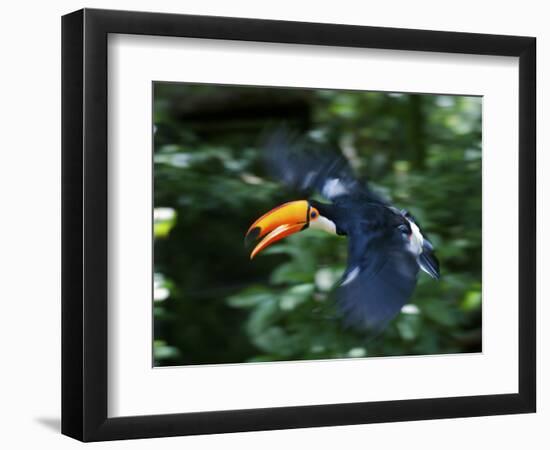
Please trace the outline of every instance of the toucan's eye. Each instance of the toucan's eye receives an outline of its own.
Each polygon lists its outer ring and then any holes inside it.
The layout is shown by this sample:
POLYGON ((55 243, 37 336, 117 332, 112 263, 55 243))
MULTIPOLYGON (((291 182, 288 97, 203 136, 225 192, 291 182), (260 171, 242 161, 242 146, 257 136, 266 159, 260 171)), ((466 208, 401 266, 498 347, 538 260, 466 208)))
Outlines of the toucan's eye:
POLYGON ((310 216, 312 219, 316 218, 318 213, 316 211, 312 211, 310 214, 310 216))

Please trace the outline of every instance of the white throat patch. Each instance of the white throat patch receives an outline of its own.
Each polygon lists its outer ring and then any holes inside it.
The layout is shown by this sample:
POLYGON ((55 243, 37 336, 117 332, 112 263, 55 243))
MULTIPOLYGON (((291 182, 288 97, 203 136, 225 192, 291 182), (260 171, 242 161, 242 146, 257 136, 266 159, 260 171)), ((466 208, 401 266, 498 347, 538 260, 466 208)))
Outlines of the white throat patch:
POLYGON ((310 228, 320 230, 327 232, 331 234, 337 234, 336 231, 336 225, 330 220, 323 216, 319 215, 317 219, 310 221, 309 226, 310 228))

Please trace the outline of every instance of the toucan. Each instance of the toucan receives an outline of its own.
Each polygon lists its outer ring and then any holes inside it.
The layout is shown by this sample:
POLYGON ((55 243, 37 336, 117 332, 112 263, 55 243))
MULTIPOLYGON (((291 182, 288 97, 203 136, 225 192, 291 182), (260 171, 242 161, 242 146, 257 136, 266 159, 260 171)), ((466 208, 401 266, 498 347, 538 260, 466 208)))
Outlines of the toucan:
POLYGON ((316 229, 348 238, 348 258, 347 267, 336 289, 336 301, 346 326, 362 331, 378 334, 395 318, 405 304, 409 302, 415 288, 419 271, 423 271, 436 280, 440 277, 439 263, 434 252, 434 248, 413 216, 405 210, 397 208, 355 177, 348 161, 342 154, 313 143, 308 139, 281 129, 271 134, 265 143, 263 152, 266 167, 271 176, 289 188, 304 195, 306 199, 301 199, 282 204, 263 215, 252 224, 245 235, 245 243, 255 245, 250 255, 251 260, 268 246, 290 235, 310 229, 316 229), (310 198, 316 192, 326 201, 322 202, 310 198))

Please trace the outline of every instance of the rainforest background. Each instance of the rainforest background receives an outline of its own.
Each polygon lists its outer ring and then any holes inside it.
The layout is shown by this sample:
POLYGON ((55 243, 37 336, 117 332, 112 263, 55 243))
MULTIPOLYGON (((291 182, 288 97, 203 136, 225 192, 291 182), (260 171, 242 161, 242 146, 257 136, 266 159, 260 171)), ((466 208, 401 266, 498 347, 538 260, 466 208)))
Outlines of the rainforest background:
POLYGON ((229 86, 155 82, 153 100, 154 154, 154 330, 153 353, 156 366, 456 353, 481 351, 481 98, 463 96, 229 86), (346 266, 346 239, 310 230, 293 236, 270 247, 252 262, 243 244, 244 233, 256 218, 282 202, 301 198, 268 177, 261 160, 261 137, 282 124, 344 154, 359 177, 399 207, 409 210, 418 220, 434 245, 441 264, 441 280, 435 281, 422 272, 412 300, 382 335, 372 341, 342 326, 332 300, 332 289, 346 266))

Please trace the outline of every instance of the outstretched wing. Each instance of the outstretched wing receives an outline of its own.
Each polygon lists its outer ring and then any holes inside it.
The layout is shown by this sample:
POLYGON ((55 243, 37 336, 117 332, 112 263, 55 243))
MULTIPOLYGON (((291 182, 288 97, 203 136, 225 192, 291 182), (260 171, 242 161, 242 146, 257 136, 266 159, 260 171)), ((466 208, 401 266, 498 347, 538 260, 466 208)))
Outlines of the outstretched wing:
POLYGON ((332 149, 323 148, 319 145, 315 145, 306 139, 290 132, 284 128, 280 128, 269 136, 264 145, 264 161, 269 174, 291 188, 309 194, 315 191, 334 203, 346 198, 361 196, 367 201, 383 202, 382 198, 370 190, 366 185, 361 183, 356 179, 348 162, 342 154, 332 149))
POLYGON ((345 324, 353 328, 375 334, 383 330, 388 323, 399 313, 401 308, 409 301, 416 285, 419 267, 415 256, 406 249, 399 231, 395 230, 364 233, 353 233, 348 235, 349 245, 348 266, 337 292, 338 306, 344 317, 345 324))

